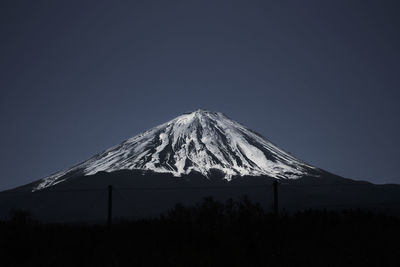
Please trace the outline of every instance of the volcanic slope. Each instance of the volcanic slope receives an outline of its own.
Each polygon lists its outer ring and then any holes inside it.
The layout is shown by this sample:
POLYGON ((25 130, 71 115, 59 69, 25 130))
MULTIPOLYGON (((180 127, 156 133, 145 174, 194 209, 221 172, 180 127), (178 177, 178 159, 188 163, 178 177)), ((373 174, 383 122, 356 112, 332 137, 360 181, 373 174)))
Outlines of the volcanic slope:
POLYGON ((294 157, 273 144, 268 140, 260 135, 220 113, 203 110, 198 110, 194 112, 184 114, 174 119, 128 139, 120 144, 104 151, 81 163, 69 169, 58 172, 41 180, 31 191, 36 191, 65 181, 72 177, 92 175, 102 171, 111 172, 122 170, 145 170, 160 173, 170 173, 174 176, 188 175, 192 172, 197 172, 208 178, 211 173, 217 171, 228 181, 237 176, 267 176, 279 179, 295 179, 307 176, 319 176, 320 170, 294 157))

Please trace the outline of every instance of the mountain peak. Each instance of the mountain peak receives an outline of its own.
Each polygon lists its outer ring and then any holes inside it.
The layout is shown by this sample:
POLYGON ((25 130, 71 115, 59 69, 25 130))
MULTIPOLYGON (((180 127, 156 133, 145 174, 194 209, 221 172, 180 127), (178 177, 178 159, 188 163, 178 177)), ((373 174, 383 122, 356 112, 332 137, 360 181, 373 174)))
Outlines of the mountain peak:
POLYGON ((217 112, 212 112, 208 110, 204 109, 198 109, 190 113, 200 114, 204 115, 205 114, 211 113, 215 113, 217 112))
POLYGON ((186 112, 184 113, 179 117, 183 116, 199 117, 211 118, 212 117, 216 118, 219 117, 226 117, 223 113, 219 112, 215 112, 203 109, 197 109, 197 110, 190 112, 186 112))
POLYGON ((192 112, 184 113, 180 116, 174 119, 175 123, 182 124, 190 124, 203 122, 207 121, 220 120, 225 118, 227 117, 223 114, 219 112, 214 112, 206 110, 200 109, 197 110, 192 112))
POLYGON ((294 179, 315 173, 315 168, 295 158, 274 145, 265 138, 242 125, 230 119, 220 112, 213 112, 201 109, 191 112, 182 114, 174 119, 131 138, 69 169, 43 179, 36 190, 41 189, 66 180, 73 174, 79 173, 85 175, 91 175, 101 171, 111 172, 126 169, 131 170, 135 169, 146 170, 163 173, 171 173, 177 177, 195 172, 200 173, 209 178, 213 170, 218 170, 228 181, 237 176, 267 176, 275 178, 294 179))

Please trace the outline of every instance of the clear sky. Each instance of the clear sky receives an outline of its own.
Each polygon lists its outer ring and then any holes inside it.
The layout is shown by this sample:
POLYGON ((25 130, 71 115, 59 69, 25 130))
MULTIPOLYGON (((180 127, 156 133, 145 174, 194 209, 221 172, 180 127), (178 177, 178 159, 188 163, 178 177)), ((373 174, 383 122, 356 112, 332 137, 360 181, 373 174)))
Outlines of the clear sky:
POLYGON ((22 185, 73 165, 127 138, 173 118, 184 112, 201 108, 220 112, 258 132, 282 148, 310 164, 349 178, 367 180, 378 183, 392 182, 399 183, 400 115, 400 1, 337 1, 281 1, 189 1, 71 1, 4 1, 0 3, 0 67, 1 171, 0 190, 22 185))

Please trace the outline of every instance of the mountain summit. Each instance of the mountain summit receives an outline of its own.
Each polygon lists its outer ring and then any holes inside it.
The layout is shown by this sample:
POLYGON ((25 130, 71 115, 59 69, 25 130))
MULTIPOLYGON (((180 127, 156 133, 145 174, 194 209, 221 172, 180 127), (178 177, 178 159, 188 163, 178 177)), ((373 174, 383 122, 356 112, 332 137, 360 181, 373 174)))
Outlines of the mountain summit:
POLYGON ((230 119, 222 113, 203 110, 198 110, 193 112, 183 114, 174 119, 131 138, 69 169, 54 174, 43 179, 32 191, 39 190, 56 184, 78 175, 92 175, 100 171, 111 172, 121 170, 148 170, 161 173, 170 173, 176 176, 188 175, 192 172, 197 172, 207 177, 216 172, 220 173, 225 179, 230 180, 237 176, 267 176, 280 179, 295 179, 306 176, 316 175, 317 169, 297 159, 273 144, 265 138, 242 125, 230 119))

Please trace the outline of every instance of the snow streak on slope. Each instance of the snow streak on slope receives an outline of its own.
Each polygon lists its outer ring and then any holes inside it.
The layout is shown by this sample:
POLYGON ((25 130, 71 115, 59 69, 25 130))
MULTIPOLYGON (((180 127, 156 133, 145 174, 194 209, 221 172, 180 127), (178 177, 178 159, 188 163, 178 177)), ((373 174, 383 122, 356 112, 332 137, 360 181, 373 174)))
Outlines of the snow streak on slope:
POLYGON ((72 173, 79 173, 85 175, 91 175, 101 171, 109 172, 126 169, 133 169, 150 170, 163 173, 167 172, 179 176, 195 171, 202 173, 205 177, 209 177, 211 170, 216 169, 221 171, 224 175, 225 179, 229 180, 235 176, 249 175, 253 176, 266 175, 277 178, 295 179, 312 173, 315 168, 297 159, 280 149, 264 138, 220 113, 199 110, 191 113, 184 114, 170 121, 129 139, 118 145, 109 149, 70 169, 55 174, 44 179, 34 190, 38 190, 50 186, 68 179, 68 175, 72 173))

